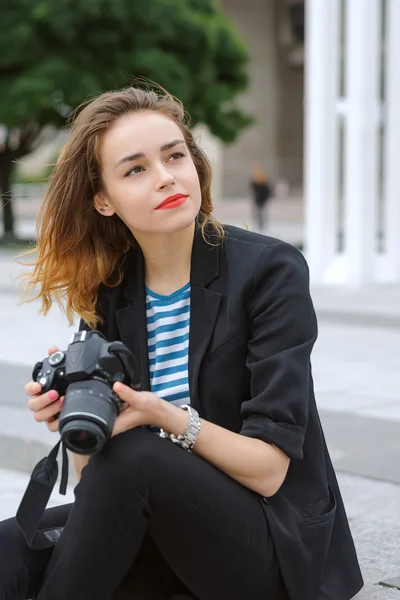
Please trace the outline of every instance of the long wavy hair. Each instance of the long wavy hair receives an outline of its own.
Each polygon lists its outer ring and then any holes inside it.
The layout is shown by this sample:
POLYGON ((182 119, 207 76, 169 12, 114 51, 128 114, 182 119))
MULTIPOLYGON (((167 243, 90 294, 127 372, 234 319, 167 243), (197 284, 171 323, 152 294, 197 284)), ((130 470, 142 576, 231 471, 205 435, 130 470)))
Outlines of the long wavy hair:
POLYGON ((211 167, 207 157, 195 141, 189 127, 189 120, 181 103, 163 89, 144 89, 129 87, 121 90, 104 93, 80 106, 73 117, 69 138, 60 155, 49 181, 47 191, 38 213, 36 227, 37 231, 36 246, 21 255, 36 254, 35 261, 29 265, 34 269, 22 276, 26 281, 22 302, 41 299, 41 313, 47 314, 53 302, 57 302, 71 324, 76 313, 91 327, 95 327, 102 320, 96 309, 99 285, 114 287, 121 283, 123 276, 121 267, 125 253, 136 243, 130 230, 117 215, 107 218, 102 217, 94 208, 93 199, 103 188, 99 151, 102 137, 118 118, 127 113, 146 110, 161 113, 175 122, 180 128, 195 165, 199 178, 201 190, 201 207, 196 223, 200 225, 204 240, 209 241, 207 232, 212 232, 212 239, 220 243, 224 236, 223 226, 212 216, 213 205, 210 192, 211 180, 211 167), (39 286, 39 293, 34 293, 35 286, 39 286))

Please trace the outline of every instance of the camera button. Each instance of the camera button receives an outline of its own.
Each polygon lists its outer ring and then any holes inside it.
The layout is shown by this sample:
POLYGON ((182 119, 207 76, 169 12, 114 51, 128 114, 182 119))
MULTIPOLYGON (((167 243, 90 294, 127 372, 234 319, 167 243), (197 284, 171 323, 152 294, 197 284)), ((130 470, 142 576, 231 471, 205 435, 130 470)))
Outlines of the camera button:
POLYGON ((49 375, 50 375, 52 371, 50 370, 52 369, 48 369, 47 371, 46 369, 46 374, 49 375))
POLYGON ((43 376, 43 372, 39 372, 38 375, 38 377, 42 377, 43 376))
POLYGON ((47 383, 47 379, 46 377, 42 377, 39 381, 40 384, 43 388, 47 383))

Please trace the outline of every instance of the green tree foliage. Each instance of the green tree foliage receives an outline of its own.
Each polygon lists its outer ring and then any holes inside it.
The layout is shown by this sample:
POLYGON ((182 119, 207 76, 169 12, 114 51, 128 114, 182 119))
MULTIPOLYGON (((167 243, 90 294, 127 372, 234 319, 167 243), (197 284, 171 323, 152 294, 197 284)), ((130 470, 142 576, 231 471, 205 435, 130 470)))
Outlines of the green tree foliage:
POLYGON ((13 223, 10 198, 13 161, 32 151, 45 125, 63 126, 68 115, 83 101, 103 91, 127 86, 136 78, 147 78, 163 86, 182 100, 194 122, 205 122, 213 134, 230 143, 252 120, 235 105, 235 95, 247 87, 246 65, 248 58, 245 48, 232 26, 211 0, 3 0, 1 10, 0 37, 0 123, 5 126, 3 140, 0 146, 0 186, 3 198, 5 231, 12 234, 13 223))

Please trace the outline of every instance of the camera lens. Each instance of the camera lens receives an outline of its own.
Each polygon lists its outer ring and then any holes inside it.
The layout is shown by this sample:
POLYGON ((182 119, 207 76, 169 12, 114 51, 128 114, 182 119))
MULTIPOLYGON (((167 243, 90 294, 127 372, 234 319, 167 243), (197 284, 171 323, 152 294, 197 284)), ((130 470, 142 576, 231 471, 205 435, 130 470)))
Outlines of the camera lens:
POLYGON ((88 421, 76 420, 72 420, 64 426, 62 435, 64 443, 73 452, 80 454, 95 454, 102 448, 107 440, 107 437, 103 430, 95 423, 88 421))
POLYGON ((99 452, 110 437, 114 426, 115 419, 120 409, 120 402, 108 384, 97 379, 71 383, 67 389, 59 422, 59 431, 65 445, 74 453, 89 455, 99 452))

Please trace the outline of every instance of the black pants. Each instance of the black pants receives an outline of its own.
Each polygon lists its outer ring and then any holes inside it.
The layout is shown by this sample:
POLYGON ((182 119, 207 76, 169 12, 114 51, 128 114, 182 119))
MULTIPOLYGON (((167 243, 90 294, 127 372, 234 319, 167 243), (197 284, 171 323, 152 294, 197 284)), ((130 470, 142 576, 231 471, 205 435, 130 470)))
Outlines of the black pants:
POLYGON ((66 526, 53 550, 31 551, 26 546, 13 518, 0 523, 0 600, 21 600, 37 594, 37 600, 151 600, 166 600, 179 593, 186 593, 195 600, 287 600, 260 499, 256 494, 242 486, 198 456, 191 454, 146 430, 135 429, 113 438, 101 453, 92 458, 75 490, 75 503, 46 510, 41 527, 66 526))

